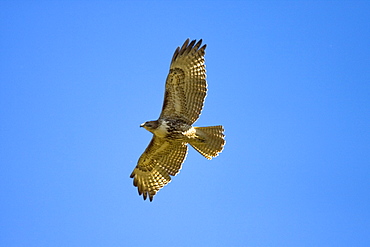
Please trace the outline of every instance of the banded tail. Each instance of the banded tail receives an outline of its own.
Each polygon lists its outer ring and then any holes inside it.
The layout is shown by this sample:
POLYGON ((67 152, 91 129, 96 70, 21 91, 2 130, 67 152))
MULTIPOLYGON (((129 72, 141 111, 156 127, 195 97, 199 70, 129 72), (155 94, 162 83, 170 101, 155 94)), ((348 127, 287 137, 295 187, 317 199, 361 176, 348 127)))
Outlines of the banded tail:
POLYGON ((189 144, 207 159, 211 159, 214 157, 218 156, 218 154, 222 151, 225 144, 225 140, 224 139, 225 135, 223 133, 224 131, 223 126, 219 125, 221 126, 198 127, 193 127, 196 131, 196 138, 192 140, 189 144))

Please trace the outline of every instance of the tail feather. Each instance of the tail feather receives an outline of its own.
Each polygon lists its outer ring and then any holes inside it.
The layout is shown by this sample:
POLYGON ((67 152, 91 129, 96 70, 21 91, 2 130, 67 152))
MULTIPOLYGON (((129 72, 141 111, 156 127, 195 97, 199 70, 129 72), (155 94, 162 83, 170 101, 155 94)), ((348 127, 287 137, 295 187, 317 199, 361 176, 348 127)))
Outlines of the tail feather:
POLYGON ((193 127, 196 131, 196 138, 193 139, 189 144, 201 154, 208 159, 212 159, 214 157, 218 156, 218 154, 222 151, 225 144, 225 140, 224 139, 225 135, 223 133, 224 131, 223 126, 211 126, 207 127, 193 127))

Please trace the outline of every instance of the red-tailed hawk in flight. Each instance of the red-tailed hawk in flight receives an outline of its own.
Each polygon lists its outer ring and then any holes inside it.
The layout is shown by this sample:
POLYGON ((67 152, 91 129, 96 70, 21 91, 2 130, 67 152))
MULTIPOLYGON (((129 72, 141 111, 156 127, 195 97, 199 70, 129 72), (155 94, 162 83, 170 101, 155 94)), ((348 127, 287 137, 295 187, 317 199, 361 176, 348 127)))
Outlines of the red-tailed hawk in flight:
POLYGON ((203 127, 192 127, 192 125, 198 118, 202 109, 207 90, 205 63, 204 57, 205 53, 206 45, 201 46, 202 40, 190 42, 188 38, 182 46, 177 48, 172 59, 169 73, 166 80, 163 108, 158 120, 145 122, 140 126, 153 133, 152 140, 144 152, 139 159, 136 167, 133 171, 130 176, 133 180, 134 185, 138 188, 139 195, 143 195, 144 201, 148 196, 151 202, 155 194, 162 188, 171 181, 171 176, 175 176, 180 170, 183 162, 187 154, 187 145, 188 143, 207 159, 217 156, 222 150, 225 143, 224 136, 224 130, 222 126, 203 127))

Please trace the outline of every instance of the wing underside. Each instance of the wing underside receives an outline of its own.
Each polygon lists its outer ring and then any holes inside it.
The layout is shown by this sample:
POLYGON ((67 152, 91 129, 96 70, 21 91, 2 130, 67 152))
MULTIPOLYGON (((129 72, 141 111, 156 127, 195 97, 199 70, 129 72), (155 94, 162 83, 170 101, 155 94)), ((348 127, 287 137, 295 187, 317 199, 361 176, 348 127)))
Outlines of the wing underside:
POLYGON ((175 176, 180 170, 187 153, 187 147, 186 143, 169 141, 164 139, 153 136, 152 140, 140 158, 136 167, 129 177, 134 178, 133 184, 138 188, 139 195, 143 195, 144 200, 149 196, 151 202, 156 193, 172 180, 170 176, 175 176))
POLYGON ((165 94, 162 112, 159 118, 164 118, 181 119, 191 125, 198 119, 202 109, 207 90, 205 63, 204 57, 206 45, 201 46, 202 40, 200 40, 196 43, 196 39, 189 43, 189 39, 185 41, 182 47, 178 47, 175 52, 172 59, 169 73, 166 80, 165 94))

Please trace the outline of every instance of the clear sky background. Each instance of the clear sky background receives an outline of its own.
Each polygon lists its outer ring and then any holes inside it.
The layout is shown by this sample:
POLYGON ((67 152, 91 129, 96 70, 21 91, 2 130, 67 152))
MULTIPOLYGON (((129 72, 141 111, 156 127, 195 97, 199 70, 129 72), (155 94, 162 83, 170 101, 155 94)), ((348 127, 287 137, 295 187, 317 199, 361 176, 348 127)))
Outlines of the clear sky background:
POLYGON ((0 1, 0 216, 0 246, 288 246, 370 246, 370 1, 365 1, 145 1, 0 1), (163 102, 164 84, 172 54, 187 38, 204 40, 207 45, 206 60, 209 90, 202 115, 195 126, 225 125, 227 143, 222 154, 210 162, 191 148, 180 174, 156 195, 153 202, 143 201, 129 176, 151 138, 151 134, 138 126, 145 121, 157 119, 163 102))

